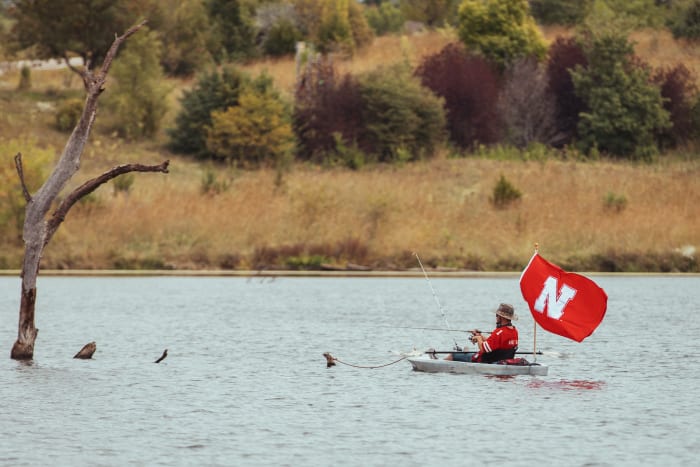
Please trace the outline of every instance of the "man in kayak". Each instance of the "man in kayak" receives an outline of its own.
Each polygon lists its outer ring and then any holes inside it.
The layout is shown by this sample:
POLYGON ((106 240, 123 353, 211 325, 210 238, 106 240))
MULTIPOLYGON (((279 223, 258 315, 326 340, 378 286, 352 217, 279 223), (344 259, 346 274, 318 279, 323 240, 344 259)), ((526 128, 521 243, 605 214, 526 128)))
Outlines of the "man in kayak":
POLYGON ((496 329, 492 331, 487 339, 482 336, 481 332, 477 330, 471 331, 472 335, 470 341, 478 346, 478 352, 472 352, 452 353, 447 355, 446 360, 462 361, 480 363, 492 363, 507 359, 513 358, 518 346, 518 331, 511 322, 518 319, 514 311, 513 305, 508 304, 500 304, 498 308, 495 312, 496 316, 496 329))

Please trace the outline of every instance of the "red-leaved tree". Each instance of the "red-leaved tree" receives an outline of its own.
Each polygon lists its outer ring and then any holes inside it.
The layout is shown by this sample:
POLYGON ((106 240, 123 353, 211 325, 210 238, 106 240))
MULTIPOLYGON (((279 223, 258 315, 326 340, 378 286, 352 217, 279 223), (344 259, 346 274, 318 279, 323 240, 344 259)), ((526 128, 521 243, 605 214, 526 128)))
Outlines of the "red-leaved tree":
POLYGON ((500 120, 497 106, 499 94, 499 76, 495 69, 482 57, 468 54, 460 43, 450 43, 439 52, 425 58, 415 72, 422 84, 444 99, 447 113, 447 126, 450 140, 459 147, 467 149, 477 144, 491 144, 499 141, 500 120))
POLYGON ((578 65, 586 67, 588 62, 583 49, 575 38, 558 37, 550 46, 547 67, 547 73, 549 89, 554 96, 556 104, 556 118, 558 134, 562 135, 559 144, 568 144, 574 139, 579 119, 579 114, 586 110, 586 105, 576 94, 570 72, 578 65))
POLYGON ((657 69, 652 77, 652 81, 660 87, 662 97, 665 99, 663 105, 670 115, 672 127, 665 130, 658 136, 660 146, 673 147, 689 140, 693 137, 693 105, 698 94, 697 84, 691 71, 683 64, 679 64, 674 67, 668 67, 657 69))

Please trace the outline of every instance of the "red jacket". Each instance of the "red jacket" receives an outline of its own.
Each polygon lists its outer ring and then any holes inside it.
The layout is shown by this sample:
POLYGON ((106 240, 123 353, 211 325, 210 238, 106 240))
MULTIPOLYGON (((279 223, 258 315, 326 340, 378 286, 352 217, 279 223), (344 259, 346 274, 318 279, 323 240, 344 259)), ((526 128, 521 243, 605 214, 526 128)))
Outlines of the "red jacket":
POLYGON ((514 353, 518 346, 518 331, 513 325, 497 328, 492 332, 488 339, 483 342, 483 352, 479 352, 472 358, 472 362, 490 363, 514 357, 514 353))

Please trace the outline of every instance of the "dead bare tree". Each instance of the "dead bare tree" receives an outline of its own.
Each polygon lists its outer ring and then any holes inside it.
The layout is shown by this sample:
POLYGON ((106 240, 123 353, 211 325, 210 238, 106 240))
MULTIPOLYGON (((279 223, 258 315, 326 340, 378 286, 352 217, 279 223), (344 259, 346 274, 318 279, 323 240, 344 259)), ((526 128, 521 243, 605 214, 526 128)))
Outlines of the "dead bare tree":
POLYGON ((506 126, 508 142, 519 148, 524 148, 534 142, 538 142, 549 145, 555 145, 561 140, 562 136, 558 131, 556 123, 556 105, 553 94, 549 91, 544 68, 533 58, 525 58, 514 63, 506 72, 506 81, 499 100, 498 106, 506 126))
POLYGON ((99 70, 93 71, 88 63, 83 69, 71 68, 81 76, 87 95, 81 117, 67 142, 59 159, 50 176, 33 196, 29 193, 23 175, 21 154, 16 155, 15 162, 26 202, 23 238, 25 249, 21 273, 22 278, 19 317, 18 336, 11 352, 11 358, 17 360, 33 360, 34 346, 38 331, 35 326, 36 285, 43 251, 72 206, 83 197, 89 194, 108 181, 128 172, 168 172, 169 160, 157 165, 128 164, 115 167, 98 177, 89 180, 74 190, 62 200, 49 218, 47 215, 53 203, 66 184, 79 170, 81 157, 96 116, 98 99, 103 91, 108 72, 115 55, 124 41, 144 25, 145 21, 130 28, 122 35, 115 38, 99 70))

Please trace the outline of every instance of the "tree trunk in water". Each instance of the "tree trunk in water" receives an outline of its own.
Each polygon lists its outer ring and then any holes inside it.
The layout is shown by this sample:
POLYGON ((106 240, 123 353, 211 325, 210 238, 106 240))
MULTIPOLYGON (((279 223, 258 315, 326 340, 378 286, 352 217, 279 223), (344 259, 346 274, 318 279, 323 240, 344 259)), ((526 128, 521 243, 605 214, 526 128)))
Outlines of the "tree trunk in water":
POLYGON ((17 360, 31 360, 33 357, 34 345, 38 331, 35 326, 34 321, 36 297, 36 288, 25 290, 23 281, 20 309, 18 334, 18 338, 12 348, 11 354, 11 358, 17 360))
POLYGON ((142 22, 126 31, 123 35, 116 37, 109 50, 99 71, 74 69, 66 58, 68 66, 82 76, 87 96, 81 117, 66 144, 57 164, 51 174, 34 196, 30 195, 25 182, 22 167, 21 154, 15 155, 15 163, 27 204, 23 233, 25 252, 22 267, 22 282, 18 332, 18 336, 11 352, 11 358, 18 360, 31 360, 38 331, 35 326, 36 285, 43 251, 72 206, 83 197, 91 193, 101 185, 123 174, 131 172, 158 172, 167 173, 169 161, 153 166, 146 166, 139 164, 127 164, 115 167, 100 176, 87 181, 66 196, 47 220, 47 215, 59 194, 79 168, 81 156, 88 139, 97 111, 98 98, 104 90, 104 86, 110 66, 121 44, 146 23, 142 22))

